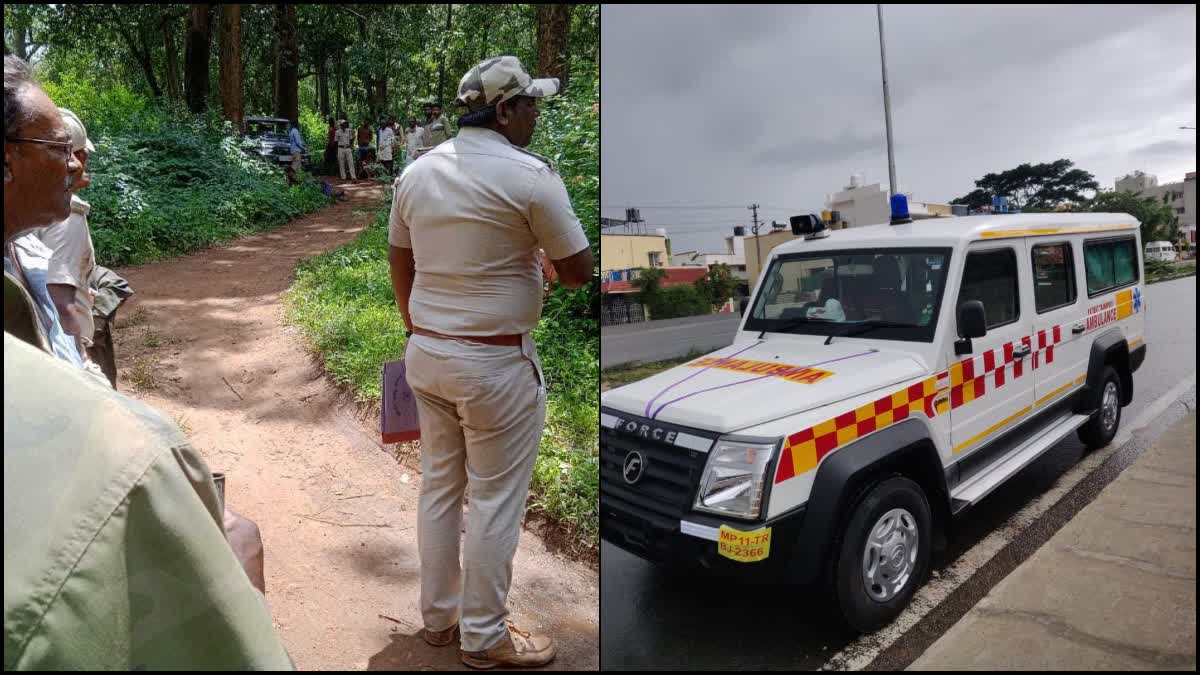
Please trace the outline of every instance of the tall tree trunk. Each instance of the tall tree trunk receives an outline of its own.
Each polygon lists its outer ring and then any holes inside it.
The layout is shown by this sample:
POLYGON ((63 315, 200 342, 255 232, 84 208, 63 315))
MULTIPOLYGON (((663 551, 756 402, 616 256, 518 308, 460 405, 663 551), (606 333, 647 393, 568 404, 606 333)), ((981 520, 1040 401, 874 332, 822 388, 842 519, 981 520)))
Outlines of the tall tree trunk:
POLYGON ((211 34, 209 18, 209 4, 192 4, 189 9, 189 26, 185 57, 185 89, 188 107, 194 113, 204 112, 207 108, 207 99, 209 87, 209 57, 211 42, 211 34))
POLYGON ((567 4, 538 4, 537 9, 537 30, 538 60, 537 71, 533 77, 554 77, 560 80, 560 89, 566 89, 569 72, 568 45, 567 39, 570 23, 571 6, 567 4))
POLYGON ((343 62, 342 51, 339 49, 335 56, 335 75, 336 79, 335 96, 335 108, 339 111, 343 109, 343 95, 344 83, 343 62))
POLYGON ((317 58, 317 71, 318 85, 317 90, 318 102, 318 106, 321 112, 322 118, 327 118, 330 114, 328 74, 327 64, 328 58, 323 52, 317 58))
POLYGON ((235 129, 240 130, 243 117, 243 94, 240 40, 241 13, 239 4, 223 4, 221 11, 220 52, 220 88, 224 117, 232 123, 235 129))
POLYGON ((165 61, 165 67, 168 96, 175 101, 182 100, 183 96, 179 73, 178 54, 174 37, 175 17, 164 6, 160 11, 160 26, 163 38, 165 61))
POLYGON ((277 91, 276 112, 278 116, 293 120, 298 116, 298 80, 299 58, 296 13, 295 4, 276 4, 276 31, 278 38, 279 49, 277 53, 277 91))
MULTIPOLYGON (((14 50, 16 56, 22 60, 27 60, 28 57, 26 47, 26 37, 28 30, 27 26, 17 26, 15 33, 14 50)), ((6 44, 6 54, 7 52, 7 42, 6 44)))
POLYGON ((445 33, 442 37, 442 57, 439 72, 438 88, 436 99, 439 103, 443 101, 446 62, 448 50, 447 46, 450 37, 452 13, 452 4, 446 4, 446 22, 445 33))

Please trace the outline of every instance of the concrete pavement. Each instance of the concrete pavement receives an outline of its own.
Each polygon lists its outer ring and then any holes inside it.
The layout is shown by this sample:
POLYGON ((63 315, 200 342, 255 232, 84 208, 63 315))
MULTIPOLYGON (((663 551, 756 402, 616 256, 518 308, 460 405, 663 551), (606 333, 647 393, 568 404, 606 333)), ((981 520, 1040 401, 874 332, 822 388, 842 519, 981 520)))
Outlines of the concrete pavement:
POLYGON ((908 668, 912 670, 1127 670, 1196 670, 1196 415, 1194 411, 1173 424, 1152 446, 1043 546, 999 584, 908 668))

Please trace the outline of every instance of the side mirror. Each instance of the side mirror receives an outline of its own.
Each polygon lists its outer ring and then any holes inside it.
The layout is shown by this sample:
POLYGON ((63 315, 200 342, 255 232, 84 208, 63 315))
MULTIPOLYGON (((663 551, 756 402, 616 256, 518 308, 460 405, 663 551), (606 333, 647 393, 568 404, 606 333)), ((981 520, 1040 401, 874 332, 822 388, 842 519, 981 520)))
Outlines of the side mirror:
POLYGON ((748 306, 749 298, 742 298, 740 302, 740 312, 743 317, 748 306))
POLYGON ((961 304, 958 309, 958 333, 961 338, 978 338, 986 335, 986 317, 983 303, 978 300, 970 300, 961 304))

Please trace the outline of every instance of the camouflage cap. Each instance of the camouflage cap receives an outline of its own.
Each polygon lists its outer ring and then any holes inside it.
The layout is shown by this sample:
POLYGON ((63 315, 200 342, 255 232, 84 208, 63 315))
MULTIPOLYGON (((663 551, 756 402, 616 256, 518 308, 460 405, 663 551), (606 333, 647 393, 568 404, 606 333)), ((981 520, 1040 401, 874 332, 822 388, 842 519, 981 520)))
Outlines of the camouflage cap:
POLYGON ((558 78, 532 79, 516 56, 502 56, 488 59, 471 68, 461 80, 456 103, 465 107, 472 112, 486 108, 520 95, 535 97, 553 96, 558 93, 559 83, 558 78))

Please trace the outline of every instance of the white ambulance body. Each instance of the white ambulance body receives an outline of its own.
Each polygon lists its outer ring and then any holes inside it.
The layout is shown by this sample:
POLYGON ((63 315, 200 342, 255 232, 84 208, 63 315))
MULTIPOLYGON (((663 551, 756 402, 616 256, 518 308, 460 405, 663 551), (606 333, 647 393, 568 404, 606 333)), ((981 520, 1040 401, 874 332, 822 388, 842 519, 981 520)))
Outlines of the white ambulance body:
POLYGON ((1073 432, 1090 447, 1104 446, 1115 436, 1122 407, 1133 399, 1133 374, 1145 357, 1142 249, 1138 221, 1125 214, 1021 214, 937 219, 827 231, 817 219, 793 229, 807 236, 774 249, 732 345, 601 397, 601 527, 603 539, 650 560, 686 559, 719 571, 768 571, 784 582, 817 583, 830 594, 846 622, 865 632, 884 625, 902 610, 928 572, 930 551, 952 519, 1073 432))

